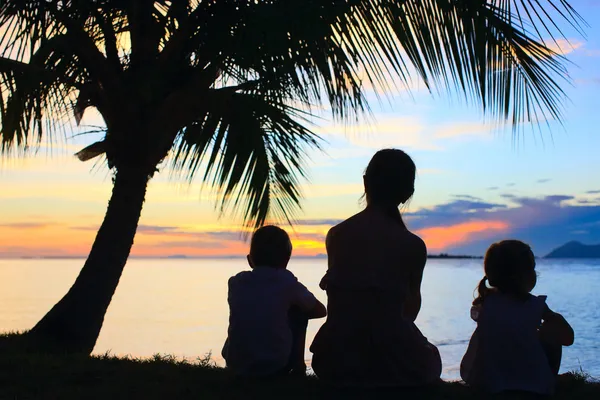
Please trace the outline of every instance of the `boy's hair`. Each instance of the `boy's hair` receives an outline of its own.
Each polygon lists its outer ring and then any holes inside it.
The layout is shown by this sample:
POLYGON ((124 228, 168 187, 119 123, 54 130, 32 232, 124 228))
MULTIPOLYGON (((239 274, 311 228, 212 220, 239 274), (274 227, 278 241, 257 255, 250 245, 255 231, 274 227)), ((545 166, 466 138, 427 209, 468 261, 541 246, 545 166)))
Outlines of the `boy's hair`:
POLYGON ((270 225, 259 228, 254 233, 251 240, 250 253, 250 257, 254 266, 260 266, 280 268, 285 268, 291 256, 292 250, 292 245, 288 235, 282 228, 270 225))

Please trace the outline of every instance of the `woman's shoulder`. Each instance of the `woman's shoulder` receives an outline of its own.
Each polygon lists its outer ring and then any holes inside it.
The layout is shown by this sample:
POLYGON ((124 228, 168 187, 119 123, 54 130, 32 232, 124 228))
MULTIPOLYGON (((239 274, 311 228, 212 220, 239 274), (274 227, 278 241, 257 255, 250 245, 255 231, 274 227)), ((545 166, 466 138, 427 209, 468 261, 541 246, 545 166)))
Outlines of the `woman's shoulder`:
POLYGON ((404 231, 404 239, 414 247, 416 251, 420 251, 422 250, 426 251, 426 245, 423 239, 419 236, 412 232, 408 230, 404 231))
POLYGON ((417 251, 426 251, 426 246, 424 241, 420 237, 403 226, 396 223, 390 224, 387 219, 382 219, 380 215, 370 213, 362 211, 342 221, 330 228, 327 234, 327 239, 330 240, 334 237, 344 235, 345 233, 366 232, 375 229, 386 232, 392 236, 404 242, 409 246, 413 247, 417 251))
POLYGON ((356 229, 356 228, 361 226, 365 223, 364 218, 364 212, 360 212, 338 223, 330 228, 328 232, 327 236, 330 237, 343 232, 356 229))

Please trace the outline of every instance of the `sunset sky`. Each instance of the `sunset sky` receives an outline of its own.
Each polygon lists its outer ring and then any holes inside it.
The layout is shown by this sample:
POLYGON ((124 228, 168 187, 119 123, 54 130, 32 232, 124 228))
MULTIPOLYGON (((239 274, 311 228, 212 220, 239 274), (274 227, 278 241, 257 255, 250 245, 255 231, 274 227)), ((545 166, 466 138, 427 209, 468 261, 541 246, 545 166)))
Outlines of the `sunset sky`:
MULTIPOLYGON (((324 253, 324 235, 331 226, 361 210, 362 173, 373 153, 383 147, 397 147, 406 150, 415 160, 418 170, 415 196, 404 212, 409 227, 423 237, 431 254, 441 252, 482 254, 492 241, 503 238, 517 238, 530 242, 538 256, 570 240, 600 244, 600 106, 600 0, 572 0, 589 25, 586 39, 569 30, 570 45, 563 41, 559 50, 569 58, 572 83, 563 85, 570 99, 566 107, 564 125, 551 121, 539 131, 525 127, 523 134, 514 137, 510 130, 484 123, 479 107, 464 104, 459 95, 431 94, 415 81, 410 90, 389 94, 390 101, 378 102, 374 93, 370 93, 375 118, 348 129, 322 118, 314 130, 326 140, 323 153, 313 153, 308 165, 310 180, 304 184, 303 210, 295 227, 285 227, 292 235, 297 256, 324 253)), ((5 158, 0 165, 0 257, 43 256, 86 256, 104 215, 111 190, 110 174, 105 166, 79 162, 72 154, 93 141, 92 136, 56 138, 44 145, 35 156, 5 158)), ((188 186, 161 173, 151 182, 132 255, 140 256, 163 256, 177 254, 192 256, 244 255, 248 245, 239 238, 240 220, 230 216, 218 217, 210 190, 200 191, 199 182, 188 186)), ((101 124, 98 117, 89 112, 84 121, 89 125, 101 124)))

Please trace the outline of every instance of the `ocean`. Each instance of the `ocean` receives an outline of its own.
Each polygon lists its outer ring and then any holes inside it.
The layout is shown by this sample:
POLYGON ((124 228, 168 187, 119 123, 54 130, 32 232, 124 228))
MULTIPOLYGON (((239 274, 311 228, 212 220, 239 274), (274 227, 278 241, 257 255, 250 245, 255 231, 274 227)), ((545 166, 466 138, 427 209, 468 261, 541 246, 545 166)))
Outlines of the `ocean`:
MULTIPOLYGON (((227 278, 248 267, 243 259, 130 259, 108 312, 94 353, 146 357, 159 353, 194 359, 210 354, 217 363, 224 364, 220 354, 228 323, 227 278)), ((482 276, 482 260, 464 259, 429 259, 425 270, 422 288, 422 308, 416 323, 427 338, 439 348, 443 362, 443 379, 458 379, 460 362, 475 326, 468 315, 475 288, 482 276)), ((575 345, 564 349, 561 371, 580 370, 600 378, 600 260, 538 260, 539 279, 533 294, 547 294, 550 308, 563 314, 575 329, 575 345)), ((80 259, 0 259, 0 331, 24 330, 32 327, 70 287, 83 264, 80 259)), ((321 300, 326 301, 325 293, 317 287, 326 268, 326 259, 292 259, 289 269, 321 300)), ((311 320, 306 343, 308 347, 323 320, 311 320)), ((310 364, 311 353, 306 349, 306 360, 310 364)))

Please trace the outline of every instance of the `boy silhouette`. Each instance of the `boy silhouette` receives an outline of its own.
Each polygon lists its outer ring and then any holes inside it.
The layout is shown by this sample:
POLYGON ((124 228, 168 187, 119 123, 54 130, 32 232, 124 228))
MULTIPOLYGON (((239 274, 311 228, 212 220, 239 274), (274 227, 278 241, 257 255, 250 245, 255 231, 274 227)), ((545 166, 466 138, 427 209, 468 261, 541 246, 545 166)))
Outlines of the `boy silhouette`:
POLYGON ((247 258, 251 271, 243 271, 230 278, 228 284, 228 300, 230 311, 228 334, 222 353, 228 367, 235 375, 246 376, 280 376, 289 374, 304 375, 306 371, 304 355, 306 332, 309 319, 326 317, 326 308, 290 271, 286 269, 292 253, 292 245, 288 235, 284 230, 275 226, 265 226, 254 232, 251 242, 250 253, 247 258))

